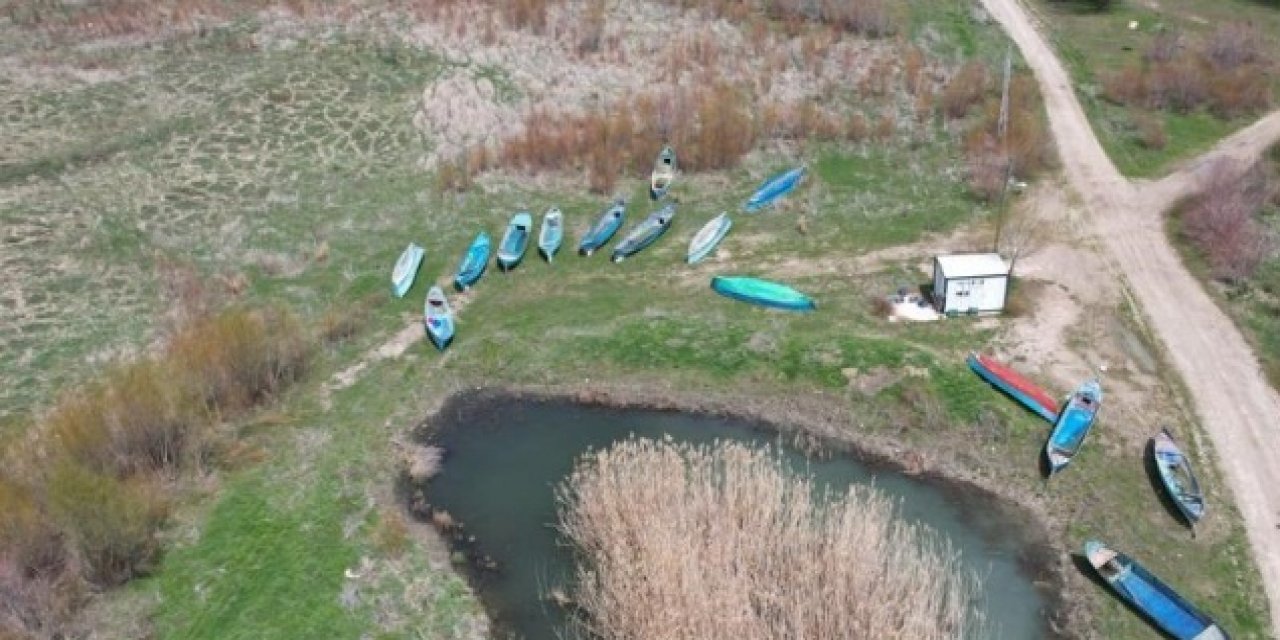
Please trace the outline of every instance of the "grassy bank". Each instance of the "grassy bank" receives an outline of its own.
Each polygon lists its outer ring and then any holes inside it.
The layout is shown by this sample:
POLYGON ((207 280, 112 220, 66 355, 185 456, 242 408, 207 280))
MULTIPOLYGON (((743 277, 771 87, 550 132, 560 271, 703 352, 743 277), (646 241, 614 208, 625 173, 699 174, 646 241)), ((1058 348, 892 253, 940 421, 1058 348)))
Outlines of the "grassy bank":
MULTIPOLYGON (((5 224, 4 280, 22 285, 6 291, 0 351, 0 416, 38 415, 58 390, 92 378, 119 356, 142 352, 166 332, 169 309, 195 286, 222 303, 271 301, 315 326, 328 315, 335 339, 311 359, 307 375, 267 413, 241 415, 226 423, 236 445, 189 484, 162 537, 169 550, 149 578, 101 597, 93 627, 141 635, 219 638, 353 636, 372 630, 395 637, 474 637, 477 604, 436 552, 400 530, 389 492, 401 466, 395 441, 455 389, 472 384, 578 384, 655 380, 696 393, 758 390, 762 397, 834 397, 854 414, 843 437, 890 437, 985 480, 1032 492, 1044 427, 995 396, 965 370, 962 354, 997 338, 998 326, 961 320, 918 326, 887 323, 873 315, 870 299, 928 279, 915 266, 924 255, 859 265, 857 255, 985 223, 991 212, 968 195, 962 155, 945 123, 931 117, 887 139, 856 144, 788 141, 768 144, 729 170, 679 178, 680 212, 670 235, 621 266, 565 254, 552 266, 531 257, 511 274, 489 273, 458 305, 458 338, 443 356, 418 340, 396 358, 378 352, 405 326, 415 330, 424 284, 448 275, 476 230, 497 234, 516 207, 560 204, 572 240, 606 202, 575 176, 530 180, 499 173, 480 179, 469 192, 441 194, 420 161, 434 140, 423 140, 410 122, 420 93, 447 72, 500 78, 506 71, 442 56, 365 25, 305 27, 246 21, 141 47, 64 47, 30 31, 5 31, 4 53, 44 52, 4 78, 12 109, 0 175, 0 218, 5 224), (738 206, 763 177, 800 160, 812 167, 808 184, 775 211, 739 218, 715 260, 691 269, 682 264, 686 240, 708 217, 738 206), (782 279, 817 298, 821 310, 809 316, 764 312, 710 294, 709 277, 732 271, 782 279), (388 270, 409 238, 428 248, 417 287, 403 300, 386 295, 388 270), (135 603, 143 613, 121 615, 122 602, 135 603), (349 386, 335 382, 343 371, 356 372, 349 386)), ((1254 575, 1244 560, 1237 520, 1225 517, 1197 543, 1185 547, 1131 467, 1132 449, 1099 433, 1098 446, 1055 485, 1045 504, 1073 515, 1066 548, 1077 548, 1085 536, 1102 535, 1186 589, 1236 631, 1265 626, 1254 575), (1159 560, 1169 544, 1179 544, 1187 564, 1159 560)), ((912 14, 910 34, 956 55, 998 55, 1005 49, 995 27, 974 22, 963 4, 933 2, 912 14)), ((1080 589, 1082 603, 1110 637, 1133 637, 1147 628, 1097 589, 1080 589)), ((645 214, 644 175, 628 175, 619 185, 635 204, 628 220, 645 214)))
POLYGON ((1214 3, 1201 0, 1177 0, 1155 4, 1112 2, 1104 9, 1096 9, 1091 2, 1044 0, 1031 4, 1046 26, 1048 36, 1069 70, 1087 114, 1102 144, 1123 175, 1152 178, 1168 171, 1173 165, 1208 149, 1215 141, 1253 121, 1251 116, 1280 96, 1280 84, 1273 70, 1280 45, 1280 10, 1268 4, 1241 0, 1214 3), (1248 83, 1217 86, 1192 81, 1184 95, 1205 96, 1185 109, 1182 105, 1162 107, 1136 100, 1117 102, 1117 87, 1144 87, 1155 74, 1166 74, 1155 83, 1172 82, 1179 73, 1186 79, 1199 78, 1225 82, 1231 72, 1202 68, 1192 58, 1205 47, 1252 47, 1241 34, 1218 33, 1221 28, 1249 23, 1258 37, 1256 46, 1263 59, 1248 83), (1260 106, 1242 108, 1246 84, 1256 86, 1260 106), (1171 66, 1159 70, 1167 61, 1171 66))

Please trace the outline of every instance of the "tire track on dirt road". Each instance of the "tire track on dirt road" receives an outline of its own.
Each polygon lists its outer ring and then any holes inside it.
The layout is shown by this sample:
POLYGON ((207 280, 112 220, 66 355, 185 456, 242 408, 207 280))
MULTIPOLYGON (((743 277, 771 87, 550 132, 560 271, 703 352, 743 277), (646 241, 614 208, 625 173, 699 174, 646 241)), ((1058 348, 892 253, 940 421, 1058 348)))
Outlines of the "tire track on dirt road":
POLYGON ((1164 211, 1178 199, 1196 193, 1205 170, 1220 159, 1230 160, 1232 169, 1240 171, 1280 137, 1280 110, 1222 141, 1213 149, 1162 180, 1132 184, 1119 173, 1092 131, 1063 66, 1018 0, 982 0, 985 7, 1018 45, 1039 83, 1065 175, 1083 200, 1089 221, 1165 348, 1174 367, 1190 391, 1198 417, 1219 455, 1220 466, 1243 516, 1249 540, 1266 589, 1275 634, 1280 607, 1280 489, 1280 444, 1275 440, 1280 433, 1280 396, 1269 386, 1255 356, 1238 329, 1194 279, 1169 243, 1163 228, 1164 211))

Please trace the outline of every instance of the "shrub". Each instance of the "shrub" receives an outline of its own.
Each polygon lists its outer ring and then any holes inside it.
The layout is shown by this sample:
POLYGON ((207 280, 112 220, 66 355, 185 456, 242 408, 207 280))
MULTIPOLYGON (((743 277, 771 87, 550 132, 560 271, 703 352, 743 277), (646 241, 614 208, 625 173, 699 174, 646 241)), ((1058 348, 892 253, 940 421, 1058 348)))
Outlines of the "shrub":
POLYGON ((1176 31, 1160 31, 1153 39, 1143 56, 1144 60, 1150 63, 1164 63, 1171 62, 1180 55, 1183 44, 1183 39, 1180 33, 1176 31))
POLYGON ((1167 144, 1168 140, 1163 120, 1157 116, 1149 114, 1138 114, 1135 118, 1134 125, 1137 132, 1137 138, 1140 145, 1147 149, 1158 150, 1163 149, 1167 144))
POLYGON ((52 576, 60 572, 65 564, 65 556, 59 533, 40 506, 32 489, 10 479, 0 478, 0 513, 5 514, 0 520, 0 557, 10 563, 23 577, 52 576))
POLYGON ((940 100, 940 105, 945 115, 954 119, 964 118, 971 108, 981 102, 988 90, 989 76, 986 66, 980 61, 972 60, 964 64, 952 77, 943 91, 940 100))
POLYGON ((217 413, 233 413, 247 408, 275 394, 302 374, 310 353, 304 335, 295 317, 283 310, 274 308, 256 310, 234 308, 187 327, 171 339, 166 354, 182 378, 188 392, 208 409, 217 413))
POLYGON ((1221 24, 1205 43, 1203 51, 1204 57, 1219 71, 1233 70, 1245 65, 1249 65, 1263 61, 1266 44, 1260 32, 1251 24, 1237 22, 1221 24))
POLYGON ((1215 73, 1209 81, 1209 91, 1212 111, 1221 118, 1232 118, 1265 109, 1270 103, 1271 93, 1266 76, 1255 67, 1251 66, 1215 73))
POLYGON ((775 454, 736 443, 695 446, 632 439, 584 457, 558 491, 560 529, 581 554, 573 599, 585 613, 573 619, 587 635, 604 639, 678 637, 710 640, 748 638, 947 638, 982 635, 974 628, 976 579, 957 570, 954 553, 926 531, 897 520, 893 503, 874 489, 855 485, 841 495, 817 492, 811 479, 792 475, 775 454))
POLYGON ((1187 238, 1206 256, 1215 277, 1232 283, 1250 277, 1274 250, 1274 240, 1268 230, 1256 220, 1255 215, 1262 207, 1268 192, 1265 175, 1259 165, 1238 178, 1224 161, 1211 168, 1203 193, 1182 216, 1182 229, 1187 238))
POLYGON ((56 465, 48 481, 48 498, 51 515, 65 535, 72 550, 80 562, 87 580, 101 586, 111 586, 145 573, 157 549, 152 533, 164 517, 164 506, 155 488, 143 481, 124 481, 92 471, 70 460, 63 460, 56 465))
POLYGON ((1208 91, 1206 81, 1207 74, 1204 68, 1194 60, 1187 59, 1179 61, 1153 65, 1148 74, 1146 86, 1146 107, 1160 109, 1167 109, 1182 113, 1188 112, 1202 105, 1208 99, 1208 91))

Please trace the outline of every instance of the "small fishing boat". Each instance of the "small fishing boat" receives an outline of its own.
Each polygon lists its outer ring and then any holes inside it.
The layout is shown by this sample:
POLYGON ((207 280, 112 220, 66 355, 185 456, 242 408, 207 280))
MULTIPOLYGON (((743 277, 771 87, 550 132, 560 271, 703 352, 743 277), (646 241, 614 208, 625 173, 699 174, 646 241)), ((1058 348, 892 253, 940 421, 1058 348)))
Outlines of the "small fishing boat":
POLYGON ((443 290, 440 286, 433 286, 427 294, 424 305, 424 324, 427 335, 433 344, 442 351, 449 345, 454 335, 454 325, 453 314, 443 290))
POLYGON ((563 215, 560 209, 556 207, 552 207, 544 214, 539 234, 538 247, 539 251, 547 261, 551 262, 561 246, 563 238, 563 215))
POLYGON ((613 262, 617 263, 647 247, 663 235, 670 226, 676 213, 675 203, 669 203, 660 210, 651 214, 639 224, 618 243, 613 252, 611 258, 613 262))
POLYGON ((984 355, 972 353, 967 358, 968 366, 980 377, 1050 423, 1056 423, 1058 419, 1058 404, 1051 395, 1026 377, 1004 364, 984 355))
POLYGON ((806 295, 788 286, 778 283, 745 276, 714 276, 711 281, 711 288, 721 295, 757 305, 795 311, 811 311, 816 309, 816 303, 806 295))
POLYGON ((744 207, 747 212, 755 212, 773 203, 783 196, 793 191, 800 182, 806 171, 806 167, 802 166, 775 176, 763 183, 760 187, 749 199, 744 207))
POLYGON ((1095 378, 1084 382, 1070 395, 1053 428, 1045 447, 1045 452, 1050 465, 1050 476, 1066 466, 1079 451, 1081 445, 1094 423, 1102 398, 1102 391, 1099 383, 1095 378))
POLYGON ((727 234, 732 225, 732 221, 729 217, 727 212, 723 212, 709 221, 693 237, 690 243, 687 256, 687 264, 695 264, 705 258, 727 234))
POLYGON ((508 225, 500 243, 496 259, 499 268, 505 271, 516 267, 521 261, 527 249, 532 228, 532 218, 528 212, 522 211, 514 215, 508 225))
POLYGON ((421 246, 411 242, 402 253, 396 261, 391 278, 394 295, 399 298, 407 294, 414 282, 425 252, 421 246))
POLYGON ((1205 509, 1204 496, 1187 458, 1176 444, 1168 430, 1163 428, 1152 439, 1152 448, 1155 465, 1165 490, 1175 503, 1192 528, 1203 517, 1205 509))
POLYGON ((1169 586, 1126 555, 1108 548, 1100 542, 1091 540, 1085 543, 1085 555, 1092 566, 1116 593, 1163 632, 1179 640, 1229 640, 1227 633, 1213 620, 1179 595, 1169 586))
POLYGON ((675 177, 676 169, 676 155, 671 146, 665 146, 661 151, 655 161, 651 176, 650 195, 651 199, 657 201, 667 194, 675 177))
POLYGON ((578 249, 580 255, 589 256, 609 241, 620 227, 625 216, 626 204, 625 200, 618 198, 601 215, 597 221, 582 239, 578 249))
POLYGON ((455 287, 460 291, 464 291, 475 284, 483 274, 486 268, 490 252, 491 243, 488 234, 482 231, 475 238, 468 248, 457 269, 454 281, 455 287))

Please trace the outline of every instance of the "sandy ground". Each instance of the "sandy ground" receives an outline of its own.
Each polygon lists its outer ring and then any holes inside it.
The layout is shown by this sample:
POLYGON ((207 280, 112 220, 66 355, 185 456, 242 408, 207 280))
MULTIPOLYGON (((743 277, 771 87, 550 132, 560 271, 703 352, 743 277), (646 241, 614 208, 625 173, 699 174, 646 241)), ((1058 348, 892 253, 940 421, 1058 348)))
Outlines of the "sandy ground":
MULTIPOLYGON (((1163 229, 1162 214, 1178 198, 1198 190, 1204 169, 1223 158, 1240 168, 1280 138, 1280 112, 1276 112, 1221 142, 1209 153, 1190 162, 1166 178, 1152 182, 1130 182, 1120 175, 1098 142, 1075 95, 1068 75, 1018 0, 982 0, 985 7, 1014 39, 1035 73, 1045 99, 1052 132, 1057 143, 1067 179, 1081 199, 1092 234, 1109 255, 1109 270, 1121 277, 1145 313, 1145 318, 1168 352, 1169 360, 1190 390, 1197 414, 1222 462, 1221 467, 1245 521, 1248 536, 1265 585, 1272 613, 1280 612, 1280 491, 1280 449, 1275 442, 1275 420, 1280 414, 1280 397, 1268 384, 1244 337, 1189 273, 1169 243, 1163 229)), ((1273 616, 1273 631, 1279 628, 1280 617, 1273 616)))

